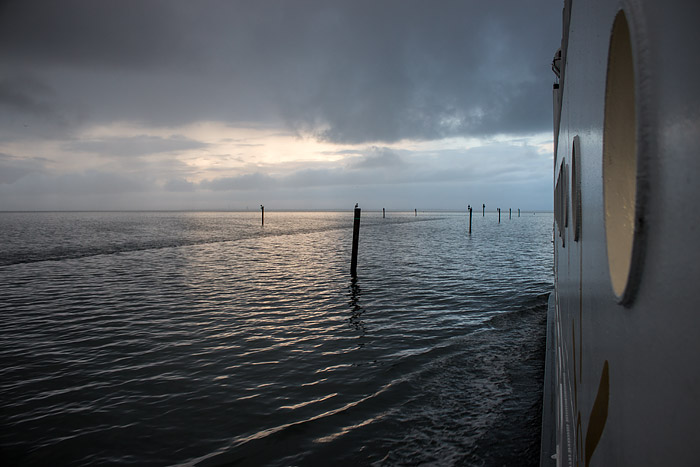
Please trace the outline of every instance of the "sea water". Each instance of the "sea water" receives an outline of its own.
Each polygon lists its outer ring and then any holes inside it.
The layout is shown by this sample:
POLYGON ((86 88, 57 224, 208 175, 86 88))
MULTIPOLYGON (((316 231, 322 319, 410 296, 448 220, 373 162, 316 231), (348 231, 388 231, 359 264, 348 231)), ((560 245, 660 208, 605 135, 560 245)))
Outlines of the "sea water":
POLYGON ((4 465, 96 465, 100 464, 183 465, 371 465, 537 465, 539 457, 540 419, 547 295, 552 289, 552 213, 515 216, 474 213, 471 236, 466 213, 362 213, 357 279, 349 276, 353 213, 267 213, 262 227, 259 213, 187 212, 65 213, 0 213, 0 457, 4 465))

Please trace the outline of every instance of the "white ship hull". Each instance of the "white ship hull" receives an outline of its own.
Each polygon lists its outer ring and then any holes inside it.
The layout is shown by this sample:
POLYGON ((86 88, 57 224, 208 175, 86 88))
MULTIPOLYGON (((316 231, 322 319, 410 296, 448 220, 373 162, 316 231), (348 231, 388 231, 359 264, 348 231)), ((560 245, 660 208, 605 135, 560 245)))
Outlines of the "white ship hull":
POLYGON ((561 61, 557 61, 559 88, 554 90, 555 154, 555 291, 552 301, 543 427, 542 465, 697 465, 700 436, 700 138, 700 3, 675 0, 645 1, 572 0, 565 3, 561 61))

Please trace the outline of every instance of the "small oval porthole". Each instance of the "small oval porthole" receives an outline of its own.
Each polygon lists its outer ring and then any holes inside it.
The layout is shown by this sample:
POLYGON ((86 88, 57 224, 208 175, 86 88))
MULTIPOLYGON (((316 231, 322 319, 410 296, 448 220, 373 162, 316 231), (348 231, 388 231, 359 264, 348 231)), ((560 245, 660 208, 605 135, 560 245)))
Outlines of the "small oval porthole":
POLYGON ((606 84, 603 139, 603 181, 607 254, 613 291, 620 302, 625 304, 632 300, 632 289, 630 281, 633 253, 637 196, 637 124, 635 102, 635 78, 629 26, 624 12, 620 11, 615 18, 610 41, 606 84))
POLYGON ((572 224, 574 237, 574 241, 578 242, 580 240, 581 224, 581 186, 580 163, 580 145, 579 136, 575 136, 573 140, 573 145, 571 161, 571 193, 572 215, 572 224))
POLYGON ((570 201, 569 192, 569 165, 565 163, 563 165, 563 175, 562 182, 563 180, 562 189, 564 198, 563 199, 563 211, 564 225, 565 229, 569 227, 569 205, 570 201))
POLYGON ((558 233, 562 240, 562 247, 566 247, 566 228, 568 225, 568 198, 567 177, 568 165, 562 160, 555 185, 554 208, 554 217, 558 233))

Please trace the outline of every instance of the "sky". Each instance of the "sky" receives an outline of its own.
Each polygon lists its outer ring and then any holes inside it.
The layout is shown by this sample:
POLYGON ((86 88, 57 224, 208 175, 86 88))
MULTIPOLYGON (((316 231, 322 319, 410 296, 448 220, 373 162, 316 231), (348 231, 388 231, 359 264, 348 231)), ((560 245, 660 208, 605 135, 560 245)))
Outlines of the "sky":
POLYGON ((158 1, 144 0, 59 0, 0 1, 0 210, 58 210, 223 209, 307 210, 348 209, 359 203, 364 209, 413 210, 465 210, 468 205, 533 210, 552 210, 552 74, 550 64, 561 38, 561 0, 344 0, 158 1))

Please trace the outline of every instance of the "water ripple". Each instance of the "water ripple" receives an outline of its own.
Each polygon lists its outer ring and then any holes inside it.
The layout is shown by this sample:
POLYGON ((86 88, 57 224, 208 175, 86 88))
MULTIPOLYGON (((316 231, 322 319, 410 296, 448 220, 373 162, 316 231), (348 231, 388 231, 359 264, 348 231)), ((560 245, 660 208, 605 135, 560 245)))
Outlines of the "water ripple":
POLYGON ((353 281, 348 274, 350 230, 345 213, 273 214, 262 231, 253 213, 131 213, 3 214, 0 271, 0 405, 3 415, 0 443, 4 463, 23 465, 57 463, 88 465, 114 463, 143 465, 240 463, 254 465, 319 464, 331 459, 362 464, 506 464, 529 454, 533 464, 540 375, 544 309, 551 281, 551 218, 526 218, 499 225, 489 218, 475 219, 472 237, 465 234, 465 216, 444 214, 428 217, 399 216, 388 222, 370 213, 362 224, 359 278, 353 281), (47 246, 46 238, 58 238, 55 248, 47 246), (509 449, 499 449, 506 439, 513 439, 509 449))

